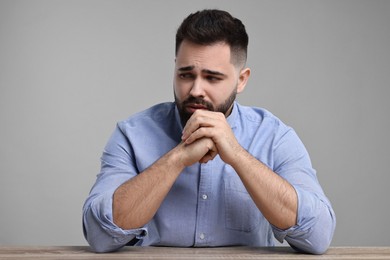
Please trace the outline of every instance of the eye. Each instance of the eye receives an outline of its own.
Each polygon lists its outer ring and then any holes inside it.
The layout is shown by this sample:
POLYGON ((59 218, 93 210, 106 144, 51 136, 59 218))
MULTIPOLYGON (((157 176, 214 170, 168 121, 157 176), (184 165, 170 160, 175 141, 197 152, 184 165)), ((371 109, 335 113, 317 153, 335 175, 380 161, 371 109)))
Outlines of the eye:
POLYGON ((194 77, 194 75, 190 73, 182 73, 178 74, 178 77, 181 79, 193 79, 194 77))
POLYGON ((211 82, 217 82, 223 79, 220 78, 215 76, 209 75, 205 77, 207 78, 206 79, 211 82))

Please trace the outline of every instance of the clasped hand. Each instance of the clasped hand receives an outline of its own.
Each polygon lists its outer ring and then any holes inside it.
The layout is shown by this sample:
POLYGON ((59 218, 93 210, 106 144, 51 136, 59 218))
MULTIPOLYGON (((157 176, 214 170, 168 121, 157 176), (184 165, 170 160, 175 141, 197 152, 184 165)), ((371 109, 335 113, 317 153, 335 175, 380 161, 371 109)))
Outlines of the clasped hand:
POLYGON ((188 121, 183 130, 182 137, 182 141, 181 145, 184 150, 184 164, 187 166, 191 165, 196 162, 205 163, 215 158, 218 153, 222 160, 226 163, 230 164, 234 161, 236 152, 243 148, 238 143, 223 113, 204 110, 196 110, 188 121))

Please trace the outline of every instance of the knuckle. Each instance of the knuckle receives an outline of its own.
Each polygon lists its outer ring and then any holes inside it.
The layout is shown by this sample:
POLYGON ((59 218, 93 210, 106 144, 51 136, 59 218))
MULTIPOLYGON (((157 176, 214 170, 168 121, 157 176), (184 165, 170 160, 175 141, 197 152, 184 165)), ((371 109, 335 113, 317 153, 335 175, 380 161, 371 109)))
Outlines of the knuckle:
POLYGON ((220 118, 225 118, 225 115, 221 112, 217 112, 217 114, 216 115, 220 118))

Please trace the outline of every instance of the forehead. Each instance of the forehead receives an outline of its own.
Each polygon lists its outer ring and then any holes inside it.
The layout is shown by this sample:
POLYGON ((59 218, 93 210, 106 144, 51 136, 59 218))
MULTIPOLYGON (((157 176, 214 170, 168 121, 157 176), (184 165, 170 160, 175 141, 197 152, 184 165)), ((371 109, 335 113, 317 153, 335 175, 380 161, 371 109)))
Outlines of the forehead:
POLYGON ((181 44, 176 57, 176 68, 192 66, 196 68, 205 69, 218 69, 216 68, 225 69, 234 65, 231 62, 231 55, 230 46, 225 43, 221 42, 216 43, 211 45, 201 45, 197 44, 187 41, 183 41, 181 44))

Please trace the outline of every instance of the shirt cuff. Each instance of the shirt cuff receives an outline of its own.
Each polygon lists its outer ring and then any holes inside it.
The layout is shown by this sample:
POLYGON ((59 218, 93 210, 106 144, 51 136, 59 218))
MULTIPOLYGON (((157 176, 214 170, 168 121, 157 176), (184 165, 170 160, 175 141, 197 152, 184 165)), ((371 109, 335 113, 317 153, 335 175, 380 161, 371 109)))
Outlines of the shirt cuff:
POLYGON ((92 215, 93 220, 92 221, 96 223, 107 236, 112 239, 114 244, 120 245, 124 245, 126 244, 135 238, 139 240, 147 236, 149 230, 145 227, 134 229, 130 229, 126 230, 119 227, 113 222, 112 211, 112 196, 99 196, 92 201, 90 208, 92 215))
POLYGON ((284 239, 294 248, 299 251, 310 252, 310 253, 319 254, 323 253, 329 245, 330 241, 329 237, 332 237, 334 228, 334 224, 328 210, 326 203, 315 194, 298 187, 293 187, 296 189, 298 200, 297 224, 296 225, 285 230, 280 229, 272 225, 275 238, 282 243, 284 239))

